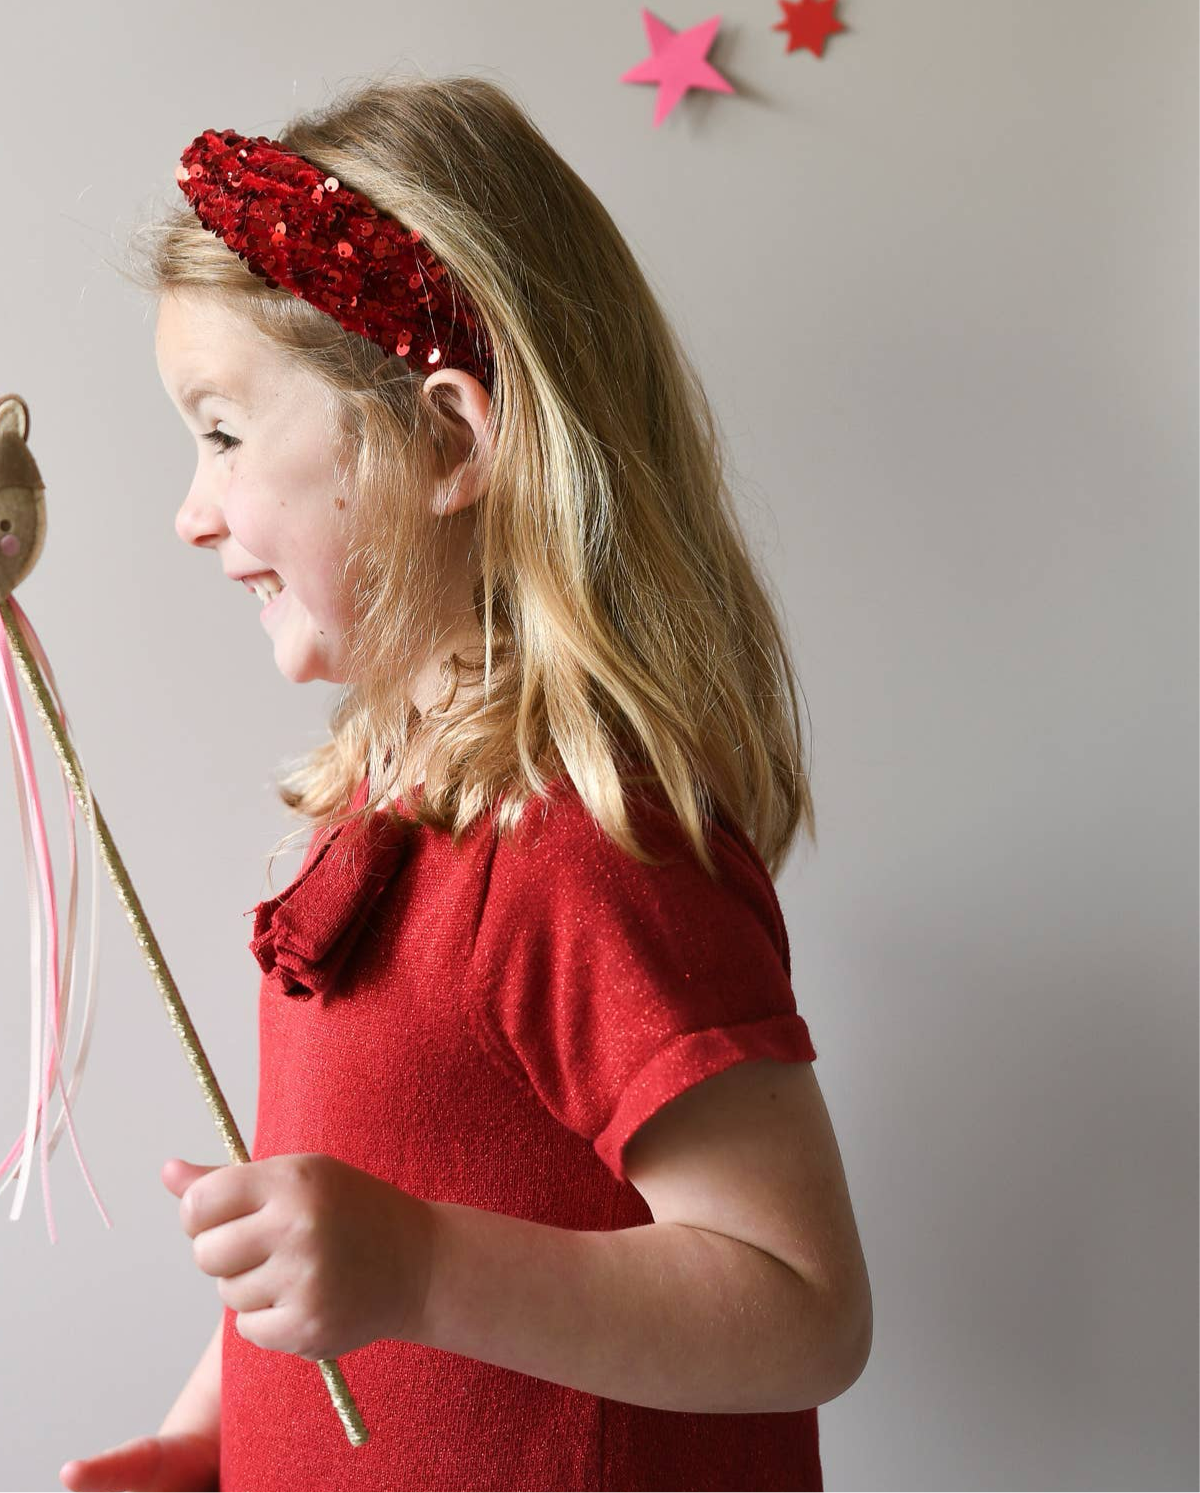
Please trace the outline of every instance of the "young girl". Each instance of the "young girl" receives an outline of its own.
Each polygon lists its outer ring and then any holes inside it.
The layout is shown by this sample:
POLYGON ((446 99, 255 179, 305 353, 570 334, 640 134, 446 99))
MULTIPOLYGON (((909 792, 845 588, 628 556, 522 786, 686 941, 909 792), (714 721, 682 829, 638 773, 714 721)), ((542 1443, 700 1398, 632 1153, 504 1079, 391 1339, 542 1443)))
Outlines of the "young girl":
POLYGON ((165 1165, 197 1267, 214 1278, 223 1309, 212 1343, 157 1433, 61 1469, 68 1488, 379 1489, 820 1489, 817 1408, 856 1382, 871 1348, 871 1293, 837 1145, 813 1070, 814 1049, 791 987, 789 943, 772 881, 799 827, 816 836, 784 635, 739 534, 704 393, 610 216, 511 98, 487 81, 465 77, 375 82, 270 140, 208 129, 183 152, 177 179, 188 200, 156 232, 145 283, 158 297, 158 369, 200 452, 177 535, 265 602, 260 619, 286 677, 343 684, 327 741, 280 780, 281 796, 312 838, 296 879, 251 910, 260 983, 260 1084, 253 1160, 240 1166, 165 1165), (370 1435, 351 1445, 315 1362, 336 1357, 370 1435))

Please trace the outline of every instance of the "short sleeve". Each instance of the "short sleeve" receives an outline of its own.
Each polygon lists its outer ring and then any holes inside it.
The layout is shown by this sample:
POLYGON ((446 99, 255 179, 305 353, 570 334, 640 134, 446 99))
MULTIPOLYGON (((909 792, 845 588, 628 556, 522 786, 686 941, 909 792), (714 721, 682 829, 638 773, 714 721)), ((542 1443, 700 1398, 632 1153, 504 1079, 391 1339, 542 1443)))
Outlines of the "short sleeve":
POLYGON ((642 1123, 683 1090, 745 1059, 812 1061, 816 1056, 806 1022, 798 1013, 790 976, 790 953, 782 914, 769 874, 747 836, 722 821, 708 827, 708 841, 719 875, 712 880, 663 797, 630 799, 630 824, 639 843, 664 863, 648 867, 614 844, 573 791, 527 808, 514 841, 497 838, 471 959, 478 978, 477 1014, 497 1052, 562 1123, 589 1141, 617 1181, 626 1182, 622 1149, 642 1123))

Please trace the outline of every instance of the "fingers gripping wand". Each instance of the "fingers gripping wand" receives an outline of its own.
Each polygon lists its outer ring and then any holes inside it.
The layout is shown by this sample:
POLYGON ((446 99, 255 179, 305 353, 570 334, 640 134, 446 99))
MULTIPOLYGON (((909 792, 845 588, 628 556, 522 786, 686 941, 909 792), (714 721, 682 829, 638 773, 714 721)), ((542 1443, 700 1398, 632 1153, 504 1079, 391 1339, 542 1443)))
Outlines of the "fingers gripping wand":
MULTIPOLYGON (((34 999, 29 1120, 24 1135, 1 1164, 6 1168, 19 1148, 22 1152, 20 1188, 12 1217, 17 1217, 29 1174, 34 1137, 41 1127, 43 1183, 48 1157, 44 1124, 56 1068, 60 1070, 59 1023, 68 1008, 75 907, 74 802, 81 806, 167 1010, 233 1164, 246 1164, 250 1157, 87 780, 70 737, 68 723, 49 664, 31 623, 11 592, 31 571, 43 547, 46 527, 44 487, 28 445, 29 411, 23 399, 13 394, 0 396, 0 609, 6 636, 0 640, 0 673, 23 800, 19 798, 30 888, 34 999), (71 890, 63 979, 59 982, 56 907, 42 811, 25 722, 13 673, 15 660, 56 752, 71 796, 71 890), (40 951, 31 849, 36 854, 49 944, 46 1029, 55 1059, 40 1086, 39 1020, 36 1005, 40 951)), ((352 1445, 366 1444, 369 1433, 335 1359, 317 1360, 332 1401, 352 1445)), ((75 1140, 67 1097, 63 1095, 64 1110, 48 1149, 52 1150, 64 1116, 75 1140)), ((86 1027, 70 1091, 81 1073, 87 1034, 86 1027)))

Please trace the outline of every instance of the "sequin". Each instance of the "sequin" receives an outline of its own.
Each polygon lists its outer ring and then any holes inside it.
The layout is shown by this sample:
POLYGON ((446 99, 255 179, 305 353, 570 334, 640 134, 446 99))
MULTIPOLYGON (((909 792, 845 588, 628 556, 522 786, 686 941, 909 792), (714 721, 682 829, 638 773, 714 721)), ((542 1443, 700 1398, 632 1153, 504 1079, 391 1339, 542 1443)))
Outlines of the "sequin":
POLYGON ((246 137, 232 130, 205 130, 183 152, 175 174, 177 182, 205 227, 223 240, 270 289, 282 288, 334 317, 344 327, 368 338, 390 354, 465 368, 491 390, 495 361, 486 329, 471 298, 425 244, 420 230, 404 225, 300 155, 265 136, 246 137))

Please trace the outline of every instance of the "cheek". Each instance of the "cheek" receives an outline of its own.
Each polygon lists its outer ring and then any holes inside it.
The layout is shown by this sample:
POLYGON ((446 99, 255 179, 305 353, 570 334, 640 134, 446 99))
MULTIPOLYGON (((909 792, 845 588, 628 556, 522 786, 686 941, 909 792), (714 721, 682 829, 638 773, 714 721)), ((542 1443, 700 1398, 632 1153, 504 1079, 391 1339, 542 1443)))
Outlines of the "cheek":
POLYGON ((283 545, 277 553, 279 568, 295 589, 296 596, 319 627, 326 630, 338 630, 350 619, 353 603, 352 579, 343 579, 344 551, 326 541, 317 544, 297 545, 290 551, 283 545))
POLYGON ((225 520, 230 532, 242 547, 255 557, 264 560, 273 552, 279 536, 279 524, 271 522, 271 505, 246 485, 239 485, 235 477, 225 492, 222 503, 225 520))

